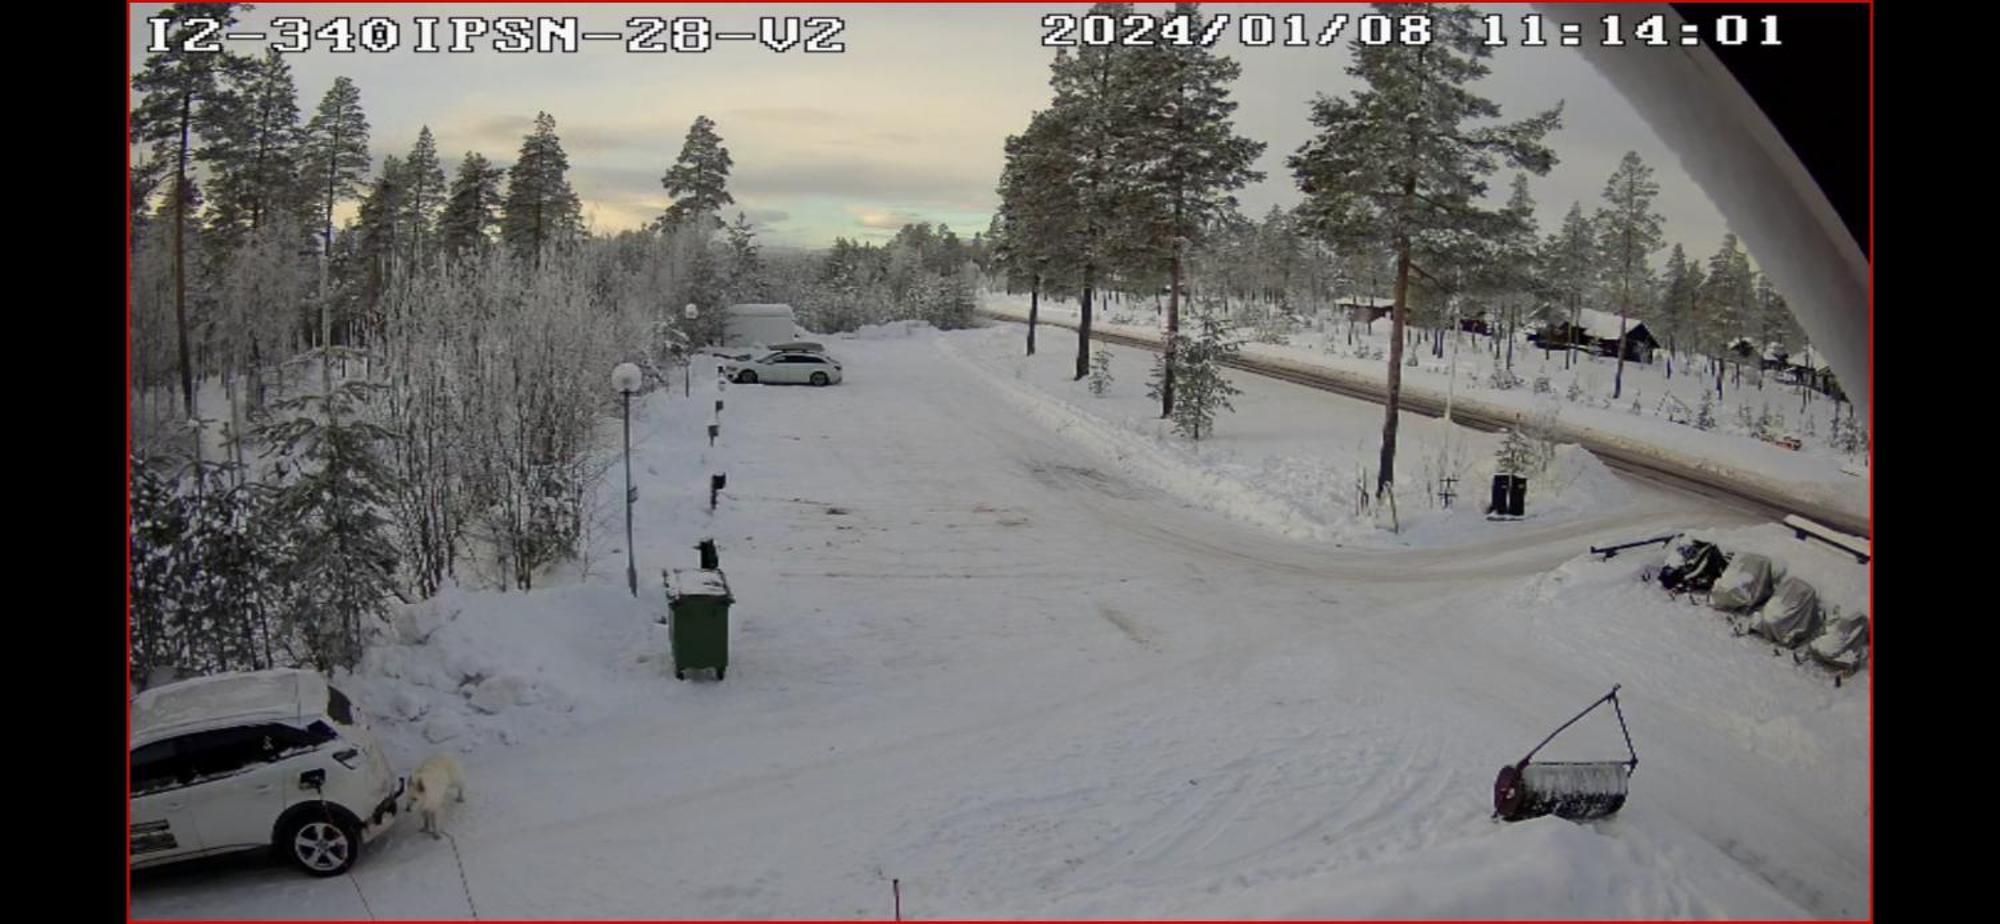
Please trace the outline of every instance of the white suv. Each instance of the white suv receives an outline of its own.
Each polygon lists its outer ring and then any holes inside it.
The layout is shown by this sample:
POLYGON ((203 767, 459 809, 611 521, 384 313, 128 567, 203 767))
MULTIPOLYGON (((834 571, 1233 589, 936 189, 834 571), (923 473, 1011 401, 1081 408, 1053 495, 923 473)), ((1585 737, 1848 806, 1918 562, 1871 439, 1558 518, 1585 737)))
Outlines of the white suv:
POLYGON ((381 833, 395 814, 403 784, 354 705, 317 672, 285 669, 207 676, 141 691, 131 702, 130 801, 131 867, 138 868, 231 851, 271 847, 311 875, 328 876, 345 872, 358 858, 363 843, 381 833))

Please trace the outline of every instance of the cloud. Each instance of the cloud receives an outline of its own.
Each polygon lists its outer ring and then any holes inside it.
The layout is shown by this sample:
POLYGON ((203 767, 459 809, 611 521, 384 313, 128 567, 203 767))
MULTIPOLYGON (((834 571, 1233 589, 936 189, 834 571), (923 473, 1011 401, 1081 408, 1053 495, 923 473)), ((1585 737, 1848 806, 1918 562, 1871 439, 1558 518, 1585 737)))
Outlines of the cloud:
MULTIPOLYGON (((608 122, 579 119, 566 120, 557 115, 556 132, 561 144, 574 163, 580 157, 601 157, 623 153, 639 152, 664 162, 680 149, 681 135, 656 123, 608 122)), ((490 116, 432 126, 441 149, 479 151, 495 162, 511 162, 523 139, 533 131, 535 113, 490 116)))
POLYGON ((721 111, 717 120, 719 126, 733 122, 772 122, 792 126, 817 124, 836 125, 846 121, 852 116, 822 108, 799 106, 759 106, 730 109, 721 111))
POLYGON ((601 199, 583 199, 582 204, 583 214, 595 233, 614 233, 626 230, 634 230, 646 225, 659 215, 661 210, 638 203, 601 199))
POLYGON ((908 162, 864 159, 857 157, 816 157, 739 163, 731 179, 731 189, 761 197, 800 196, 831 196, 864 201, 891 198, 959 211, 990 209, 997 198, 994 190, 998 169, 964 160, 945 159, 932 162, 908 162))
POLYGON ((894 231, 908 224, 922 223, 928 220, 924 215, 910 211, 874 208, 855 206, 848 206, 843 210, 855 218, 855 224, 863 228, 894 231))

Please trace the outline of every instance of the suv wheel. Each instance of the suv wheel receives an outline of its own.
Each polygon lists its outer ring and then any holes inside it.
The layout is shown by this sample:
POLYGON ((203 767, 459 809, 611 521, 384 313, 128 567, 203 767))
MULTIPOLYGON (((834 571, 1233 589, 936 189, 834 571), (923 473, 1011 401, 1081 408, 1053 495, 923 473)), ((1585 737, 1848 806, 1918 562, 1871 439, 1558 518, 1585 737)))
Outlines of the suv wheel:
POLYGON ((295 814, 294 818, 281 829, 276 846, 287 859, 308 874, 321 877, 338 875, 347 871, 358 858, 362 844, 361 829, 343 810, 321 803, 319 807, 309 807, 295 814))
POLYGON ((815 386, 825 386, 829 384, 829 378, 827 374, 823 372, 813 372, 810 377, 811 384, 815 386))
POLYGON ((738 375, 737 382, 740 384, 756 384, 758 380, 757 374, 751 370, 744 370, 738 375))

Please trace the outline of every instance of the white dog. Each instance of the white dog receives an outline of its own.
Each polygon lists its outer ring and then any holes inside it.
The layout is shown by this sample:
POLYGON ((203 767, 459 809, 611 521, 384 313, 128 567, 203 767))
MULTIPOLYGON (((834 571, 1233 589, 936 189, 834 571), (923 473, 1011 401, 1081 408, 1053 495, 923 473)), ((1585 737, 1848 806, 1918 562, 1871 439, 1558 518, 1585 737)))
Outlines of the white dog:
POLYGON ((443 810, 448 789, 456 802, 464 802, 464 782, 462 769, 456 760, 448 754, 437 754, 426 760, 410 777, 409 790, 405 811, 420 810, 423 817, 422 830, 434 838, 440 838, 438 822, 443 810))

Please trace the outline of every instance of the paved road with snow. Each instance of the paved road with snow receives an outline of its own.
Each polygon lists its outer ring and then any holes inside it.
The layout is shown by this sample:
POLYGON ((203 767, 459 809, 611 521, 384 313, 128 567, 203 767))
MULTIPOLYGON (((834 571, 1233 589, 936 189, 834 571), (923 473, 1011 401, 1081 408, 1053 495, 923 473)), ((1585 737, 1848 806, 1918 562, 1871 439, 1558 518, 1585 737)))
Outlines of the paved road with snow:
MULTIPOLYGON (((434 696, 433 717, 455 706, 424 673, 482 657, 481 670, 518 670, 556 693, 500 722, 512 744, 482 739, 466 757, 469 803, 447 820, 483 918, 889 917, 894 877, 908 917, 1860 916, 1866 913, 1866 697, 1789 668, 1638 583, 1626 557, 1597 571, 1571 561, 1590 541, 1747 522, 1743 514, 1637 484, 1619 510, 1446 550, 1363 550, 1287 539, 1188 505, 1011 408, 955 346, 971 334, 832 342, 848 381, 835 389, 729 387, 722 445, 701 449, 694 397, 649 396, 635 430, 641 574, 693 564, 692 539, 713 533, 737 596, 728 680, 676 682, 662 661, 655 595, 625 597, 622 560, 532 594, 462 593, 447 631, 402 653, 395 674, 354 679, 373 710, 391 688, 434 696), (1621 683, 1641 762, 1626 811, 1598 824, 1489 821, 1492 774, 1613 683, 1621 683), (730 490, 713 521, 672 485, 726 467, 730 490)), ((462 917, 470 914, 451 847, 404 826, 373 846, 350 880, 311 881, 258 857, 205 863, 138 876, 136 917, 462 917)), ((1579 724, 1569 758, 1621 755, 1615 722, 1579 724)), ((401 759, 421 758, 423 738, 381 717, 401 759)))

